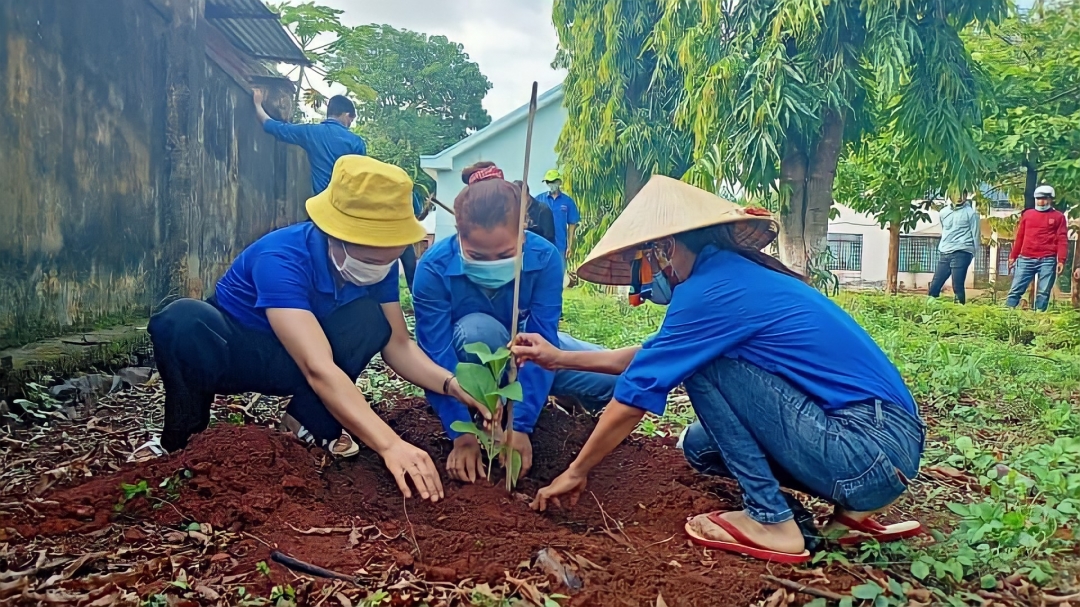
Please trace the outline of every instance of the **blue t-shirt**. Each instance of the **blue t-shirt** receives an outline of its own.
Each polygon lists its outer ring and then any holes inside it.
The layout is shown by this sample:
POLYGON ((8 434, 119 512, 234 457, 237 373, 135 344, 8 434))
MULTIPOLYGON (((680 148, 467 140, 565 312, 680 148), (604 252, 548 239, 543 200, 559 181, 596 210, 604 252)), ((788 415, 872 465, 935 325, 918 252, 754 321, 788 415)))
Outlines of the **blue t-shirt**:
POLYGON ((243 326, 268 332, 272 330, 265 313, 270 308, 300 309, 310 311, 322 322, 341 306, 370 295, 382 303, 399 302, 397 263, 383 280, 369 287, 362 287, 341 280, 330 259, 328 237, 311 222, 305 222, 268 233, 244 250, 217 284, 215 295, 218 305, 243 326))
MULTIPOLYGON (((446 238, 433 245, 420 259, 414 280, 413 299, 416 339, 421 348, 435 363, 454 373, 458 362, 453 340, 454 324, 463 317, 478 311, 493 317, 509 330, 513 312, 513 281, 490 293, 468 279, 463 270, 458 238, 446 238)), ((562 305, 562 259, 552 244, 533 233, 527 232, 524 247, 519 307, 524 331, 540 334, 551 343, 558 344, 558 326, 562 305)), ((531 433, 552 385, 554 373, 527 362, 518 373, 526 401, 519 404, 515 410, 514 428, 518 431, 531 433)), ((469 421, 471 417, 467 407, 452 397, 428 392, 427 398, 439 416, 448 436, 452 439, 461 436, 450 427, 454 421, 469 421)))
POLYGON ((353 133, 342 124, 329 118, 320 124, 293 124, 270 119, 263 124, 264 131, 281 141, 301 146, 307 153, 310 165, 313 193, 318 194, 327 188, 330 182, 334 165, 339 158, 346 155, 366 155, 366 144, 363 138, 353 133))
POLYGON ((561 254, 565 255, 567 248, 567 226, 580 224, 580 218, 579 211, 574 200, 564 193, 560 192, 558 196, 553 197, 549 191, 535 196, 536 200, 548 206, 552 211, 554 221, 556 245, 561 254))
POLYGON ((844 310, 810 286, 797 279, 768 269, 733 252, 707 247, 700 254, 689 278, 674 289, 670 305, 660 330, 644 344, 616 384, 615 400, 659 415, 663 413, 668 392, 718 357, 739 358, 781 377, 816 401, 826 411, 838 410, 849 405, 875 399, 894 403, 915 415, 915 403, 898 370, 866 332, 844 310))

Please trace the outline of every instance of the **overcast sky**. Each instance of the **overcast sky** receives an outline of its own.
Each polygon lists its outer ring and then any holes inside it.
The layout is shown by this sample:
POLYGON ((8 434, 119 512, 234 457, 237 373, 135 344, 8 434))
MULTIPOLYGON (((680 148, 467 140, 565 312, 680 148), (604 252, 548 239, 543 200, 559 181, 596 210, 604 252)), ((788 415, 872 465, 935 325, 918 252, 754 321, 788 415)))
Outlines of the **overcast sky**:
POLYGON ((483 103, 494 120, 528 102, 531 83, 537 81, 542 92, 560 83, 565 74, 550 67, 557 45, 557 38, 551 22, 552 0, 317 0, 318 4, 326 5, 344 11, 340 20, 348 26, 377 23, 434 35, 445 35, 452 41, 462 44, 466 52, 493 84, 483 103))

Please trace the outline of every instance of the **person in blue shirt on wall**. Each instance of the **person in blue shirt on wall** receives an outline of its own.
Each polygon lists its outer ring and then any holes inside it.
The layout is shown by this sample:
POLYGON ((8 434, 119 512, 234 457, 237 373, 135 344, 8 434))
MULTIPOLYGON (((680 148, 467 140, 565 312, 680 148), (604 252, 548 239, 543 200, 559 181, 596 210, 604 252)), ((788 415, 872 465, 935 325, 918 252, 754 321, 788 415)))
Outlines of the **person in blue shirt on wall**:
POLYGON ((543 181, 550 191, 538 195, 535 199, 547 205, 553 213, 555 232, 555 244, 564 260, 568 258, 573 246, 577 226, 580 222, 579 211, 574 200, 562 191, 563 180, 561 172, 555 168, 546 172, 543 181))
POLYGON ((444 493, 437 469, 426 452, 405 442, 374 412, 354 382, 376 354, 405 379, 425 389, 485 409, 462 390, 452 373, 432 362, 411 339, 399 302, 397 261, 405 247, 423 238, 426 232, 413 215, 411 203, 412 182, 403 170, 366 157, 347 155, 336 163, 329 188, 306 202, 311 221, 270 232, 241 252, 207 301, 184 298, 171 303, 151 318, 148 328, 165 390, 165 414, 160 446, 169 452, 186 447, 191 435, 207 429, 214 395, 250 392, 291 397, 283 424, 300 438, 321 445, 336 455, 349 455, 350 449, 338 450, 343 428, 379 454, 407 498, 413 494, 405 478, 409 478, 423 499, 439 500, 444 493))
POLYGON ((276 120, 270 117, 264 109, 265 93, 256 87, 253 96, 257 116, 265 131, 280 141, 300 146, 306 151, 309 160, 313 194, 319 194, 329 185, 333 169, 338 159, 346 155, 367 155, 365 139, 349 131, 356 117, 355 105, 347 97, 339 95, 331 97, 327 104, 327 117, 321 124, 293 124, 276 120))
POLYGON ((871 515, 895 502, 918 472, 926 432, 915 403, 898 370, 869 336, 846 312, 777 260, 759 251, 774 239, 778 227, 766 211, 739 207, 687 184, 656 175, 628 205, 593 250, 578 272, 583 279, 606 284, 628 285, 647 263, 653 276, 647 295, 656 303, 669 305, 660 330, 641 346, 614 351, 568 352, 554 348, 542 334, 521 334, 511 349, 519 361, 530 361, 550 369, 574 369, 621 374, 614 395, 585 446, 569 468, 536 496, 532 506, 541 511, 565 498, 572 507, 585 487, 589 471, 631 434, 646 413, 662 415, 669 390, 684 384, 698 419, 681 437, 681 446, 690 465, 700 473, 735 478, 743 492, 743 510, 702 514, 687 521, 686 532, 699 545, 779 562, 806 562, 821 537, 805 509, 781 487, 789 487, 831 502, 835 507, 828 529, 838 534, 840 543, 857 543, 871 537, 882 542, 909 537, 922 531, 918 521, 881 525, 871 515))
MULTIPOLYGON (((421 348, 442 368, 453 371, 459 362, 479 362, 463 350, 466 345, 482 341, 493 350, 509 345, 512 318, 515 263, 521 196, 520 188, 505 180, 501 171, 493 163, 483 162, 463 170, 463 179, 468 185, 455 199, 454 208, 458 236, 439 241, 424 254, 418 265, 413 292, 416 337, 421 348)), ((523 252, 519 307, 522 329, 537 334, 569 351, 595 351, 601 349, 557 331, 562 305, 563 261, 557 250, 540 236, 526 231, 523 252)), ((609 374, 567 371, 551 372, 529 363, 519 370, 525 401, 516 406, 511 444, 522 454, 522 477, 532 465, 531 433, 549 394, 576 400, 587 410, 597 411, 610 400, 617 377, 609 374)), ((450 426, 456 421, 470 421, 470 410, 455 398, 428 391, 428 398, 454 445, 447 462, 448 475, 460 481, 475 482, 483 468, 479 443, 473 435, 456 433, 450 426)))

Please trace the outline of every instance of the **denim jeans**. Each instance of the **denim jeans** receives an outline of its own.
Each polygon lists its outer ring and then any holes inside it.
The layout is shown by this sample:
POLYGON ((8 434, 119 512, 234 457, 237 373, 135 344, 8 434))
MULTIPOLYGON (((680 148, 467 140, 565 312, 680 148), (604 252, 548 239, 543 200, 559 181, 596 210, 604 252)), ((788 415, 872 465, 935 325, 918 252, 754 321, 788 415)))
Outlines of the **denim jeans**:
MULTIPOLYGON (((558 397, 568 397, 576 399, 589 411, 595 413, 604 407, 611 399, 618 376, 600 373, 564 370, 555 371, 555 376, 550 395, 558 397)), ((506 346, 510 338, 509 330, 492 316, 482 313, 473 313, 463 317, 455 323, 453 334, 453 343, 459 362, 478 362, 475 356, 465 352, 463 348, 469 343, 484 342, 493 350, 506 346)), ((574 338, 560 331, 558 348, 568 351, 600 351, 601 347, 574 338)))
POLYGON ((966 303, 966 292, 965 285, 967 274, 973 258, 972 252, 967 251, 958 251, 941 255, 935 273, 929 288, 929 296, 935 298, 939 297, 945 282, 951 278, 955 299, 960 304, 966 303))
POLYGON ((1021 256, 1017 259, 1013 281, 1007 299, 1007 307, 1014 308, 1019 304, 1020 300, 1029 287, 1035 276, 1039 277, 1035 304, 1035 309, 1039 311, 1046 311, 1048 307, 1052 290, 1056 279, 1056 270, 1057 260, 1054 256, 1035 259, 1021 256))
POLYGON ((849 511, 873 511, 889 505, 906 490, 905 480, 917 475, 926 429, 921 420, 895 404, 876 401, 855 404, 827 414, 816 402, 780 377, 739 359, 719 358, 684 382, 698 420, 688 429, 683 440, 683 451, 690 465, 701 473, 736 479, 743 493, 744 507, 750 517, 762 523, 779 523, 792 519, 792 512, 781 490, 782 485, 818 497, 849 511))

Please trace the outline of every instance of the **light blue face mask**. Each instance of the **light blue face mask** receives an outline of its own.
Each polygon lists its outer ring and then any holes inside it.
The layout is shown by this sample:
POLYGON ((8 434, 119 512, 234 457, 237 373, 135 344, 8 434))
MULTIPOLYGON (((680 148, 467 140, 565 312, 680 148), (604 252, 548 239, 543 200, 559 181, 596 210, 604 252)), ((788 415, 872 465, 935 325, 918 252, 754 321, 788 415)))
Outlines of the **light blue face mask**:
POLYGON ((488 289, 497 289, 511 282, 514 278, 515 266, 515 258, 511 258, 491 261, 470 260, 463 251, 461 255, 464 273, 469 280, 478 286, 488 289))

